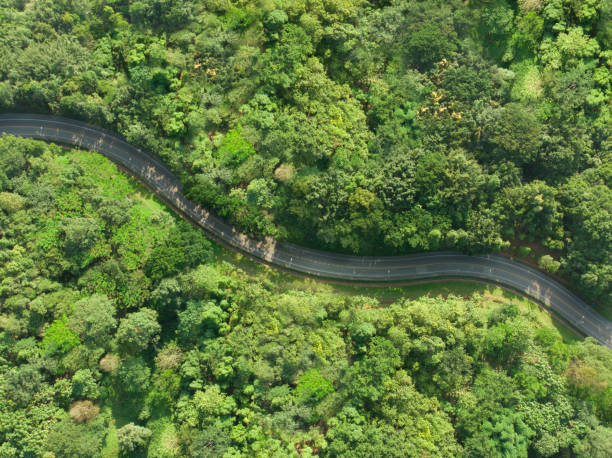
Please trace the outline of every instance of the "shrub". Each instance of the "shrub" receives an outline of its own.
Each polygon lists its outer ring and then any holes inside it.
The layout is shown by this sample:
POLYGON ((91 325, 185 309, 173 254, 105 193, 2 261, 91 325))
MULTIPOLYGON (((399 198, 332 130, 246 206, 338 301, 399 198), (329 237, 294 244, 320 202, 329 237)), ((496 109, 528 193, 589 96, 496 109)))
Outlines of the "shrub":
POLYGON ((551 273, 556 273, 560 267, 560 262, 555 260, 549 255, 544 255, 539 259, 538 263, 539 267, 551 273))
POLYGON ((519 246, 517 250, 517 256, 522 257, 524 257, 530 254, 531 252, 531 248, 527 246, 519 246))

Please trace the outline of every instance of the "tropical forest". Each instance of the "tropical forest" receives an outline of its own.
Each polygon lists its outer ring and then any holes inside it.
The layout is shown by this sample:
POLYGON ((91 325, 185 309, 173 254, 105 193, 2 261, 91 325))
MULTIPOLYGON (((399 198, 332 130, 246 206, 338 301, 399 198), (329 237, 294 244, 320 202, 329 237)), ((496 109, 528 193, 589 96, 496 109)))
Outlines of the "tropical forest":
POLYGON ((612 452, 612 0, 0 0, 0 458, 346 457, 559 457, 610 458, 612 452), (154 165, 142 174, 111 156, 126 143, 177 178, 172 189, 258 247, 268 241, 293 250, 287 265, 236 244, 226 230, 214 234, 153 186, 154 165), (331 272, 338 266, 361 272, 417 258, 422 276, 391 282, 369 282, 331 272), (467 273, 446 278, 424 264, 448 255, 467 273), (294 258, 312 252, 329 271, 291 268, 294 258), (528 286, 515 286, 502 277, 515 275, 499 259, 521 272, 528 286), (84 131, 100 133, 97 152, 80 141, 84 131), (575 320, 563 310, 578 310, 575 320))

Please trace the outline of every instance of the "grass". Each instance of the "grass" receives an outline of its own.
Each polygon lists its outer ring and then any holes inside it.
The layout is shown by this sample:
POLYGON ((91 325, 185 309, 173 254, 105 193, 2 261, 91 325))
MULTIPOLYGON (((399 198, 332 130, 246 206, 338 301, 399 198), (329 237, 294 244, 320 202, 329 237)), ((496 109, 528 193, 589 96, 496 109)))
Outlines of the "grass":
POLYGON ((151 213, 167 207, 157 199, 154 194, 138 181, 119 169, 115 164, 100 154, 92 151, 74 149, 66 150, 62 159, 56 159, 64 162, 68 161, 72 163, 80 165, 84 170, 89 171, 86 176, 103 190, 105 195, 112 198, 120 199, 128 196, 144 207, 149 212, 151 213))
POLYGON ((85 170, 91 172, 86 174, 88 179, 90 179, 103 190, 107 197, 118 198, 122 198, 128 195, 134 189, 138 189, 142 186, 136 182, 118 169, 116 165, 102 155, 95 152, 75 149, 65 150, 64 160, 68 161, 81 166, 85 170))
POLYGON ((149 446, 149 456, 162 457, 171 457, 180 456, 179 441, 177 435, 176 426, 170 417, 166 416, 155 420, 148 423, 147 426, 153 432, 149 446))
POLYGON ((530 59, 511 65, 511 69, 516 73, 515 81, 511 91, 512 98, 516 100, 531 101, 537 100, 543 95, 542 82, 542 78, 538 67, 531 62, 530 59))
POLYGON ((104 447, 101 451, 101 458, 113 458, 119 456, 119 446, 117 432, 117 428, 115 423, 115 419, 112 416, 109 423, 104 447))

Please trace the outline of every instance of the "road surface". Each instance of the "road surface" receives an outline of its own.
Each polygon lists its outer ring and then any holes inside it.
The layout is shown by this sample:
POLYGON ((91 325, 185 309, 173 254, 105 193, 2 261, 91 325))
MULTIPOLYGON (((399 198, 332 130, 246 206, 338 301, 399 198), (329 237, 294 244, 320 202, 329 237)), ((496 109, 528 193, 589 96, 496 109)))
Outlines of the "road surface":
POLYGON ((134 175, 185 217, 225 244, 269 264, 311 276, 355 282, 393 282, 445 278, 471 278, 504 286, 518 291, 542 303, 583 334, 593 337, 602 344, 612 348, 612 323, 597 313, 582 300, 562 285, 542 272, 523 264, 495 255, 470 256, 452 252, 433 252, 420 254, 382 257, 363 257, 325 252, 271 239, 258 240, 250 238, 187 199, 182 193, 180 181, 163 163, 146 152, 129 144, 119 136, 108 131, 77 121, 51 116, 23 114, 0 114, 0 133, 32 138, 72 145, 98 151, 134 175))

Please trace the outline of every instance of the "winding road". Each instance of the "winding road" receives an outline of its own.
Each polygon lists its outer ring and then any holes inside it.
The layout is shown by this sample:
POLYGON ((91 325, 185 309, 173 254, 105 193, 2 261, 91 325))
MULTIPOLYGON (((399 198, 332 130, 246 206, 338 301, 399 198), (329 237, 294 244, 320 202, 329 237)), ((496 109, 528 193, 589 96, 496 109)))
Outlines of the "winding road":
POLYGON ((279 267, 311 276, 357 282, 386 282, 446 278, 471 278, 503 286, 520 292, 543 304, 583 334, 593 337, 602 344, 612 348, 612 323, 597 313, 582 300, 554 279, 531 267, 496 255, 470 256, 452 252, 435 252, 411 255, 379 257, 364 257, 339 254, 301 247, 293 244, 272 239, 257 240, 250 238, 187 199, 182 192, 180 181, 164 164, 146 152, 129 144, 116 134, 85 123, 53 116, 24 114, 0 114, 0 133, 61 143, 94 150, 104 155, 135 176, 150 188, 154 193, 189 220, 223 243, 254 258, 279 267))

